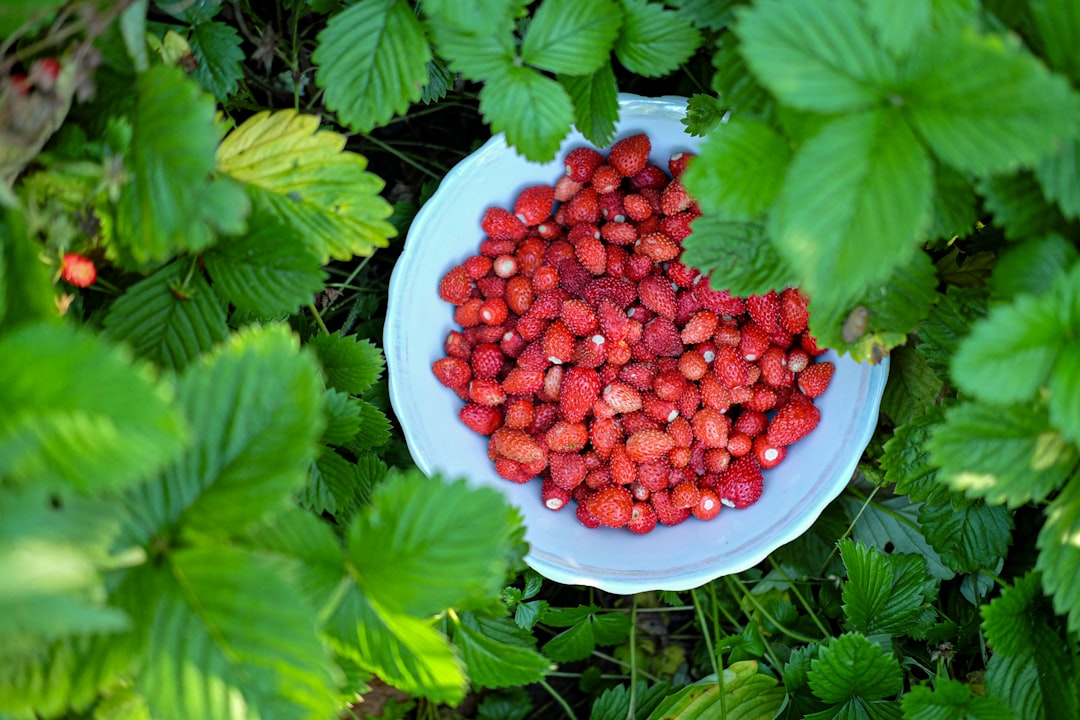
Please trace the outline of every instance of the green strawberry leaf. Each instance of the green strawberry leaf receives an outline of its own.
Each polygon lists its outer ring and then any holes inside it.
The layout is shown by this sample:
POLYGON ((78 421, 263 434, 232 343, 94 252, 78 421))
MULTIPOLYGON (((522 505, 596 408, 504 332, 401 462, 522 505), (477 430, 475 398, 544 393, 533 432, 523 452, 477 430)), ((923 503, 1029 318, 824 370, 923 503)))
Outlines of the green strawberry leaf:
POLYGON ((494 133, 505 132, 507 143, 531 161, 546 162, 553 159, 574 118, 573 104, 567 91, 556 81, 529 67, 512 66, 487 80, 480 93, 480 110, 494 133), (520 112, 527 107, 530 112, 520 112))
POLYGON ((1020 294, 1040 295, 1050 289, 1056 279, 1074 266, 1080 258, 1080 252, 1072 244, 1055 233, 1040 238, 1023 241, 1012 245, 1002 254, 995 264, 988 284, 995 300, 1010 301, 1020 294))
POLYGON ((588 720, 623 720, 631 715, 631 708, 639 716, 648 717, 665 698, 671 694, 671 685, 666 682, 659 682, 650 686, 644 681, 639 681, 632 699, 628 685, 622 684, 607 688, 593 702, 588 720))
POLYGON ((406 0, 366 0, 352 5, 329 19, 320 35, 311 59, 317 67, 316 83, 325 89, 326 106, 336 112, 343 122, 363 133, 385 124, 397 114, 402 114, 421 97, 421 89, 428 80, 428 62, 432 57, 422 26, 413 9, 406 0))
POLYGON ((702 93, 696 93, 688 99, 686 115, 681 121, 686 127, 690 136, 705 137, 720 126, 726 116, 727 110, 714 95, 702 93))
POLYGON ((257 211, 251 216, 248 233, 239 238, 224 238, 202 257, 215 289, 239 309, 265 316, 296 313, 297 309, 311 303, 315 294, 322 290, 327 276, 321 267, 319 257, 296 231, 268 212, 257 211))
POLYGON ((623 66, 633 73, 646 77, 658 77, 668 74, 690 58, 701 43, 701 35, 688 18, 681 14, 664 8, 662 4, 649 2, 645 0, 620 0, 624 14, 623 24, 614 48, 616 56, 623 66))
POLYGON ((846 508, 848 516, 855 519, 851 534, 852 539, 887 553, 904 553, 921 555, 925 560, 928 573, 936 579, 947 580, 955 577, 955 571, 942 563, 939 553, 926 541, 917 518, 921 504, 912 502, 906 497, 901 496, 868 503, 864 503, 854 498, 842 498, 840 502, 846 508))
POLYGON ((348 551, 364 593, 381 607, 424 617, 451 607, 465 608, 498 596, 511 546, 511 537, 517 525, 516 512, 509 507, 501 494, 489 488, 470 488, 464 481, 450 482, 426 478, 416 470, 383 481, 374 489, 371 507, 357 515, 348 529, 348 551))
POLYGON ((772 204, 782 187, 791 156, 789 147, 785 139, 768 125, 757 121, 735 119, 714 129, 703 143, 695 160, 684 173, 682 180, 688 191, 698 202, 704 213, 715 213, 730 221, 751 221, 763 214, 772 204))
POLYGON ((920 34, 930 26, 934 0, 880 0, 866 5, 866 18, 884 47, 896 57, 902 57, 909 51, 920 34))
POLYGON ((227 135, 218 148, 217 157, 219 171, 245 184, 249 193, 301 235, 324 263, 331 258, 349 260, 355 255, 369 255, 378 247, 385 247, 396 231, 387 219, 392 213, 391 205, 380 195, 384 182, 366 170, 367 160, 361 155, 345 150, 346 138, 338 133, 319 129, 320 122, 317 116, 282 110, 257 113, 227 135))
POLYGON ((622 16, 619 5, 613 0, 544 0, 534 11, 521 45, 521 58, 525 63, 550 72, 575 75, 590 75, 608 63, 609 55, 618 34, 622 16))
POLYGON ((1076 445, 1080 445, 1080 343, 1074 340, 1063 347, 1054 366, 1048 385, 1049 395, 1048 405, 1050 421, 1061 433, 1066 438, 1076 445))
POLYGON ((1067 75, 1075 82, 1080 81, 1080 58, 1076 57, 1075 49, 1080 43, 1080 15, 1071 0, 1032 0, 1029 4, 1031 16, 1042 44, 1042 54, 1053 68, 1067 75))
POLYGON ((892 438, 885 443, 880 463, 888 482, 895 483, 895 493, 906 494, 913 502, 932 501, 948 492, 948 487, 937 481, 938 467, 932 464, 926 444, 932 432, 944 420, 943 408, 935 405, 925 413, 896 428, 892 438))
POLYGON ((919 339, 916 346, 919 352, 925 357, 928 364, 944 377, 957 348, 968 334, 976 320, 985 316, 987 311, 987 291, 980 287, 963 288, 951 285, 943 295, 938 294, 938 303, 929 311, 929 316, 920 323, 918 330, 919 339))
POLYGON ((1060 151, 1045 157, 1035 169, 1035 175, 1046 197, 1055 202, 1063 215, 1072 220, 1080 219, 1080 141, 1074 138, 1064 144, 1060 151))
POLYGON ((959 389, 987 402, 1008 403, 1031 400, 1047 380, 1059 351, 1061 332, 1058 316, 1058 299, 1050 295, 1039 297, 1019 295, 1009 304, 992 307, 986 317, 975 322, 969 335, 959 344, 950 366, 951 377, 959 389))
POLYGON ((669 696, 659 703, 648 716, 648 720, 663 720, 667 718, 679 718, 685 720, 703 720, 707 718, 724 717, 734 720, 774 717, 784 704, 786 692, 774 676, 759 671, 758 661, 747 660, 733 663, 724 668, 719 677, 715 674, 709 675, 669 696))
POLYGON ((1040 591, 1039 573, 1031 572, 1015 581, 1013 586, 1005 588, 997 598, 981 608, 983 630, 987 643, 996 653, 1019 659, 1036 667, 1039 688, 1047 718, 1074 717, 1080 710, 1080 704, 1075 677, 1078 670, 1076 656, 1066 645, 1062 636, 1050 622, 1050 617, 1040 591))
POLYGON ((828 703, 839 704, 858 699, 865 702, 891 697, 902 691, 903 681, 899 664, 892 653, 887 653, 864 636, 856 633, 845 633, 830 639, 818 649, 818 657, 812 661, 807 678, 810 688, 817 697, 828 703))
POLYGON ((944 563, 959 573, 971 573, 983 568, 992 568, 1005 556, 1012 539, 1013 522, 1011 513, 1002 505, 988 505, 983 501, 967 502, 955 502, 946 497, 934 502, 927 502, 920 508, 919 517, 925 537, 939 553, 944 563))
POLYGON ((105 337, 128 344, 136 355, 170 369, 182 370, 203 354, 209 351, 229 335, 223 301, 193 266, 194 260, 184 261, 176 260, 128 288, 112 305, 104 319, 105 337))
POLYGON ((1039 237, 1048 233, 1066 231, 1067 225, 1059 207, 1047 199, 1034 174, 1026 169, 1010 174, 985 177, 978 181, 976 188, 983 197, 985 206, 993 215, 991 220, 993 225, 1002 229, 1007 239, 1022 240, 1039 237))
POLYGON ((910 86, 900 91, 905 98, 905 113, 918 133, 939 159, 964 172, 980 175, 1013 171, 1018 165, 1031 167, 1076 133, 1075 119, 1080 113, 1080 97, 1063 77, 1052 74, 1040 60, 1025 50, 1017 37, 978 33, 963 27, 937 33, 933 42, 916 43, 909 59, 910 86))
POLYGON ((867 635, 883 633, 893 636, 907 634, 917 624, 922 613, 928 585, 932 585, 923 558, 910 554, 885 554, 875 548, 845 538, 839 542, 840 553, 849 575, 844 587, 843 598, 845 616, 853 629, 867 635))
POLYGON ((489 618, 465 611, 453 625, 453 640, 466 666, 471 683, 477 687, 498 688, 529 684, 542 679, 552 667, 548 659, 535 650, 535 638, 506 617, 489 618))
POLYGON ((901 704, 906 720, 1011 720, 1014 716, 1008 707, 995 697, 976 695, 969 686, 961 682, 947 678, 941 678, 935 681, 933 689, 926 685, 914 686, 904 697, 901 704))
POLYGON ((147 479, 179 455, 190 438, 186 420, 172 403, 174 387, 157 379, 148 364, 133 361, 127 353, 98 336, 67 326, 32 324, 7 333, 0 340, 0 404, 0 475, 8 482, 48 486, 63 484, 84 492, 121 488, 147 479))
POLYGON ((711 63, 715 71, 711 81, 711 88, 716 94, 720 105, 725 109, 740 113, 744 117, 770 118, 775 112, 775 101, 763 85, 758 82, 750 71, 733 34, 724 34, 716 42, 716 49, 711 59, 711 63))
POLYGON ((933 429, 927 446, 933 464, 940 466, 939 477, 954 489, 965 492, 969 498, 981 498, 992 504, 1007 503, 1009 507, 1016 507, 1030 501, 1040 502, 1060 486, 1073 471, 1080 456, 1076 448, 1049 424, 1046 408, 1026 404, 1002 405, 965 401, 945 411, 945 422, 933 429))
POLYGON ((189 41, 192 53, 200 60, 193 75, 205 89, 212 93, 218 101, 224 103, 237 89, 239 80, 243 77, 243 62, 245 55, 241 47, 242 41, 240 36, 232 26, 221 22, 213 21, 193 26, 189 41))
POLYGON ((763 293, 773 289, 780 289, 794 283, 797 277, 769 240, 761 224, 754 222, 731 222, 712 214, 705 214, 691 222, 692 232, 684 241, 684 251, 681 261, 710 275, 710 283, 714 289, 726 289, 737 295, 763 293))
POLYGON ((437 54, 448 62, 450 69, 473 81, 484 81, 501 73, 513 66, 516 56, 515 19, 524 2, 520 0, 424 0, 423 7, 427 14, 425 26, 430 31, 437 54))
POLYGON ((1055 611, 1067 615, 1069 630, 1074 633, 1080 631, 1080 588, 1075 581, 1080 567, 1080 550, 1074 541, 1080 531, 1080 477, 1075 472, 1061 492, 1046 508, 1047 519, 1039 533, 1037 540, 1039 551, 1036 567, 1042 574, 1042 584, 1046 592, 1052 596, 1055 611))
POLYGON ((1039 671, 1037 666, 1026 658, 1011 657, 1001 653, 994 653, 989 660, 984 678, 987 694, 1002 701, 1012 712, 1014 717, 1023 717, 1032 720, 1047 720, 1039 680, 1039 671))
POLYGON ((916 349, 909 345, 893 348, 890 357, 889 380, 882 398, 881 411, 897 425, 903 425, 928 412, 936 403, 945 385, 929 365, 925 357, 916 349))
POLYGON ((868 15, 857 0, 816 0, 794 3, 771 0, 738 10, 736 32, 741 41, 741 52, 754 76, 781 102, 795 108, 825 113, 862 110, 878 104, 884 96, 892 64, 875 34, 868 15))
POLYGON ((385 367, 385 360, 380 349, 369 340, 354 335, 344 336, 338 332, 330 335, 320 334, 308 341, 307 347, 315 351, 323 371, 327 386, 344 392, 356 395, 363 393, 377 381, 385 367))
POLYGON ((387 474, 387 465, 374 455, 365 455, 354 461, 348 460, 332 450, 324 449, 309 470, 308 482, 296 497, 301 505, 318 514, 327 513, 335 517, 339 524, 345 524, 359 511, 370 503, 371 493, 376 483, 380 482, 387 474))
POLYGON ((352 440, 360 430, 362 409, 358 400, 347 393, 329 387, 326 394, 326 400, 324 406, 324 414, 326 418, 326 425, 320 442, 324 444, 340 446, 352 440))
POLYGON ((769 233, 781 254, 791 265, 802 268, 804 290, 813 298, 829 305, 846 296, 854 288, 885 280, 898 267, 910 262, 916 251, 916 242, 930 223, 932 178, 930 159, 906 123, 895 112, 865 112, 829 121, 818 134, 803 144, 796 153, 770 217, 769 233), (908 178, 902 187, 897 187, 895 177, 908 178))
POLYGON ((618 91, 615 77, 610 63, 605 63, 595 72, 589 75, 559 75, 557 80, 569 95, 573 104, 574 126, 596 147, 605 147, 611 143, 615 134, 615 123, 619 118, 618 91))

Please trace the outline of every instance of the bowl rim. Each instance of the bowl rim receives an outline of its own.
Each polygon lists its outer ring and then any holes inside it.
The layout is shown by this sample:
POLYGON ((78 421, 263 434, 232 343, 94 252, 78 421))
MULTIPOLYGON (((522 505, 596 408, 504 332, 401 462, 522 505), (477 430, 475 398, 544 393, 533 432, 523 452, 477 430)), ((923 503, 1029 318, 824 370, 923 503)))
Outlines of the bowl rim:
MULTIPOLYGON (((776 538, 738 556, 738 560, 718 567, 715 555, 693 563, 646 573, 577 564, 560 564, 557 556, 540 549, 530 540, 525 563, 546 578, 562 584, 592 586, 608 592, 625 595, 648 590, 683 591, 697 587, 722 576, 741 572, 758 564, 779 548, 803 535, 851 481, 858 463, 876 428, 881 399, 888 376, 889 362, 887 358, 864 374, 860 397, 865 398, 850 425, 855 431, 844 439, 850 454, 829 474, 835 480, 808 505, 803 505, 797 518, 777 532, 776 538)), ((415 216, 405 239, 402 251, 392 270, 387 301, 394 304, 397 286, 405 282, 406 264, 419 253, 416 237, 425 230, 427 216, 434 215, 440 197, 446 196, 487 157, 515 150, 508 145, 504 133, 493 136, 448 171, 433 194, 415 216)), ((649 97, 628 93, 618 93, 619 121, 627 117, 684 115, 688 98, 672 95, 649 97)), ((409 393, 409 383, 395 372, 398 364, 390 361, 396 350, 386 341, 400 336, 397 314, 388 307, 384 327, 389 397, 395 412, 406 406, 405 398, 409 393)), ((419 469, 429 477, 438 471, 431 460, 415 443, 417 432, 399 418, 399 425, 405 437, 409 452, 419 469)), ((565 152, 567 139, 582 140, 574 128, 564 141, 558 153, 565 152)), ((838 359, 835 351, 830 351, 823 359, 838 359)), ((471 486, 488 485, 466 477, 471 486)), ((514 504, 513 499, 504 494, 508 503, 514 504)))

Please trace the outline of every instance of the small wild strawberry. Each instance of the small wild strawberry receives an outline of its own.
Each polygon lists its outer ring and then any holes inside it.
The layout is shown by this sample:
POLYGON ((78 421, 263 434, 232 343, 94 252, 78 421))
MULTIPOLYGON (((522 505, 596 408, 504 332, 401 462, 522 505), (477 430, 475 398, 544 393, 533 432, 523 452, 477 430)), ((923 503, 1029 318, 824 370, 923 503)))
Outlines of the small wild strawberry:
POLYGON ((84 288, 95 284, 97 276, 96 268, 92 260, 78 253, 66 253, 63 257, 63 262, 60 276, 63 280, 76 287, 84 288))

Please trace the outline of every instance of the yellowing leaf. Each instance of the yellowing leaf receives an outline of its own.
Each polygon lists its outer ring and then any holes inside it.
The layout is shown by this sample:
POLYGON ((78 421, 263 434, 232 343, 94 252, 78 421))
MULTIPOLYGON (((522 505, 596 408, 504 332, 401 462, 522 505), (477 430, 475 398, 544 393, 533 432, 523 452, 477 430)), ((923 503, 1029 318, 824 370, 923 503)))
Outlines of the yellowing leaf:
POLYGON ((282 220, 296 228, 325 263, 330 259, 348 260, 354 255, 369 255, 378 247, 384 247, 396 232, 388 220, 393 208, 379 194, 384 184, 380 178, 366 171, 367 162, 364 156, 345 150, 345 137, 335 132, 319 130, 319 118, 289 110, 273 112, 266 111, 256 114, 225 137, 217 151, 218 170, 247 184, 248 190, 282 220))

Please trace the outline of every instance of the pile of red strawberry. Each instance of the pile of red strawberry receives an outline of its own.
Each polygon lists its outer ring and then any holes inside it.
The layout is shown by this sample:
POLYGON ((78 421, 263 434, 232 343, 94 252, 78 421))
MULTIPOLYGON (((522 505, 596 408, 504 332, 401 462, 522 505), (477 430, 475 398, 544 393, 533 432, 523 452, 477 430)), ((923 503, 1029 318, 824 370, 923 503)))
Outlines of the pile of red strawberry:
POLYGON ((692 220, 701 213, 678 179, 693 157, 685 153, 671 155, 667 171, 647 161, 652 147, 647 135, 634 135, 614 144, 607 155, 583 146, 568 152, 565 173, 554 186, 536 185, 522 191, 511 210, 492 206, 484 214, 479 252, 448 271, 439 283, 439 297, 454 305, 455 329, 445 338, 446 355, 432 365, 438 380, 462 397, 461 421, 489 439, 489 456, 500 476, 520 484, 540 476, 542 502, 557 511, 575 499, 579 521, 588 526, 625 527, 636 533, 650 532, 657 524, 675 525, 692 516, 705 520, 715 517, 723 505, 744 509, 762 495, 763 471, 782 462, 787 448, 817 426, 821 414, 813 402, 827 387, 835 370, 831 362, 813 362, 821 352, 807 330, 807 299, 795 288, 742 298, 711 287, 707 277, 678 261, 692 220))

